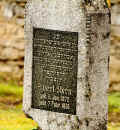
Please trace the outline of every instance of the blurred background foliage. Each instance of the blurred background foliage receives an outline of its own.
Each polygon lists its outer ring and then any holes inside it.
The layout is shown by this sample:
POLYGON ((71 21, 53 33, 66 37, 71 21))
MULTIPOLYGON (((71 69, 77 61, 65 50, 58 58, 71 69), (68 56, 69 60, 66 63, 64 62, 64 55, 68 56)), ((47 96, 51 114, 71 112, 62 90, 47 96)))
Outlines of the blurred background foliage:
MULTIPOLYGON (((24 9, 26 2, 26 0, 0 0, 0 130, 30 130, 37 127, 36 123, 30 119, 26 118, 22 111, 22 101, 23 86, 24 58, 24 43, 25 45, 24 36, 24 9)), ((120 0, 112 0, 111 3, 112 20, 111 31, 111 39, 110 56, 111 54, 110 61, 110 86, 108 96, 109 94, 109 113, 108 130, 120 130, 120 0)), ((110 2, 110 0, 107 1, 110 2)))
POLYGON ((110 9, 111 6, 111 0, 106 0, 110 9))

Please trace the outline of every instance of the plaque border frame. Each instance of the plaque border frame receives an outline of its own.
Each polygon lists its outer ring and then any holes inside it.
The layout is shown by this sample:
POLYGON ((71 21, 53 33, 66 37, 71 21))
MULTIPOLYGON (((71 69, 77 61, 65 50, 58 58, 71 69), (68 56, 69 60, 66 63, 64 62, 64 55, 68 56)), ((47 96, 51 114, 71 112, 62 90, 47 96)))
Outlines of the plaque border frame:
MULTIPOLYGON (((76 77, 78 73, 78 35, 79 37, 78 32, 65 31, 57 30, 47 29, 43 28, 39 28, 33 27, 33 38, 34 36, 34 29, 39 29, 47 31, 52 31, 50 32, 54 31, 52 32, 64 33, 68 33, 66 34, 70 33, 74 33, 75 34, 77 38, 75 39, 77 43, 77 58, 76 65, 77 63, 76 73, 76 77)), ((77 99, 77 78, 76 81, 76 93, 75 102, 76 106, 75 109, 74 114, 70 112, 65 112, 65 109, 64 111, 63 109, 64 112, 59 112, 59 110, 49 110, 42 108, 33 107, 33 103, 31 102, 31 108, 41 110, 53 112, 61 113, 73 115, 76 115, 77 99)), ((32 91, 33 89, 33 82, 32 84, 33 78, 33 72, 34 70, 32 69, 32 82, 31 80, 32 87, 32 91)), ((33 57, 33 42, 32 44, 32 57, 33 57)), ((33 60, 34 62, 33 58, 32 59, 32 67, 33 69, 33 63, 34 65, 33 60)), ((32 95, 32 100, 33 102, 33 93, 32 95)))

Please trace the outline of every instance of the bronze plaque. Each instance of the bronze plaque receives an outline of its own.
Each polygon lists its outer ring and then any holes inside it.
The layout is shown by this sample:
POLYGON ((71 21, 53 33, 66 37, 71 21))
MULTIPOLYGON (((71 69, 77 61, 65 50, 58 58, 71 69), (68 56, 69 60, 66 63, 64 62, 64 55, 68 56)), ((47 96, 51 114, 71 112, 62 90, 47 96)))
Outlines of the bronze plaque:
POLYGON ((46 29, 40 28, 33 28, 33 51, 32 82, 32 108, 45 110, 49 111, 63 113, 76 115, 76 108, 77 88, 77 78, 78 58, 78 32, 72 32, 53 30, 46 29))

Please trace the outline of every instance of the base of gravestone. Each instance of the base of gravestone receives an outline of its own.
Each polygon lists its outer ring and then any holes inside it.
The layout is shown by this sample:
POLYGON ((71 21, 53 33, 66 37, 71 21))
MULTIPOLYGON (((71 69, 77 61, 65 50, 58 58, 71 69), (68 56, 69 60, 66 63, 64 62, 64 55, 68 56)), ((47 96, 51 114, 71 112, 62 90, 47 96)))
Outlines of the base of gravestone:
POLYGON ((42 130, 39 126, 37 129, 38 130, 42 130))
POLYGON ((39 127, 35 128, 37 129, 31 129, 34 130, 43 130, 39 127))

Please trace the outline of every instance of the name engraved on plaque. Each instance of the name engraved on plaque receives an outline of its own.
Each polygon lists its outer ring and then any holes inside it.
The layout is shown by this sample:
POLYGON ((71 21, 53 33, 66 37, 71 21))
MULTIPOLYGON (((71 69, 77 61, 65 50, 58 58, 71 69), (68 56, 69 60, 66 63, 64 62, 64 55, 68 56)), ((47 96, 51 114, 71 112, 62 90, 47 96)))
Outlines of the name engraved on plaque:
POLYGON ((78 56, 78 33, 76 32, 71 32, 52 30, 40 28, 33 28, 33 51, 32 82, 32 108, 45 110, 49 111, 63 113, 76 115, 76 106, 77 86, 77 76, 78 56))

